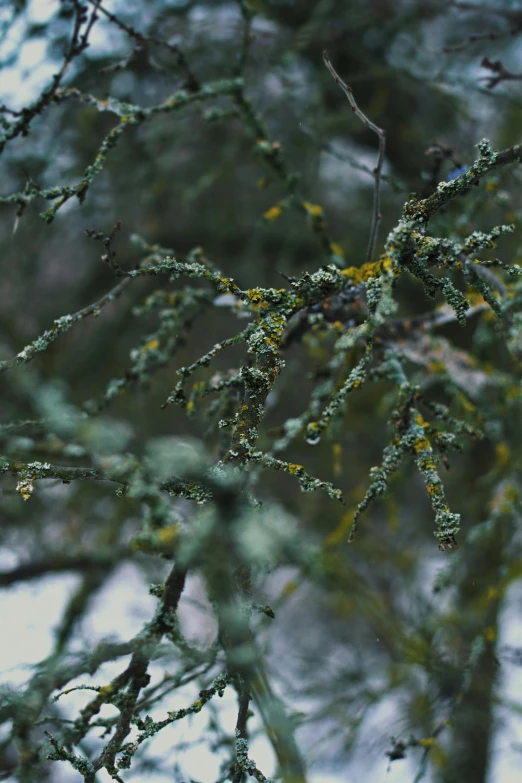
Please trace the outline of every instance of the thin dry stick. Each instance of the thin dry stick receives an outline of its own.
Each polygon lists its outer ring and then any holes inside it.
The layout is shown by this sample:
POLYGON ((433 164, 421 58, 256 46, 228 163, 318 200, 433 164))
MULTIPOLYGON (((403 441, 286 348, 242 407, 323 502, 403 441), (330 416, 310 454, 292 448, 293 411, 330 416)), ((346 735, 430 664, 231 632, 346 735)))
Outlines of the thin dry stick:
MULTIPOLYGON (((186 77, 186 84, 189 90, 193 92, 199 90, 199 83, 192 72, 181 49, 177 45, 156 37, 143 34, 138 31, 131 25, 126 24, 118 17, 106 9, 101 4, 101 0, 87 0, 90 4, 95 6, 98 11, 103 14, 114 24, 126 33, 129 37, 135 41, 136 45, 134 50, 129 57, 135 52, 148 43, 166 47, 176 55, 178 65, 184 70, 186 77)), ((107 68, 100 70, 107 72, 107 68)))
POLYGON ((522 31, 522 25, 520 25, 507 30, 496 33, 491 32, 482 34, 475 34, 471 35, 465 40, 459 44, 445 46, 442 51, 445 53, 449 53, 462 51, 472 44, 477 42, 486 40, 489 41, 495 41, 507 37, 513 37, 522 31))
POLYGON ((336 82, 346 95, 354 113, 357 115, 366 126, 377 134, 379 138, 379 150, 377 164, 373 171, 373 175, 375 180, 373 214, 372 223, 366 259, 369 263, 372 259, 376 243, 379 225, 381 220, 380 205, 380 190, 385 149, 385 131, 377 126, 367 118, 357 105, 353 95, 352 89, 341 79, 333 67, 326 51, 323 51, 323 58, 326 66, 336 82))
POLYGON ((511 23, 511 28, 507 30, 477 34, 472 34, 460 44, 449 46, 445 46, 443 50, 445 53, 462 51, 469 45, 484 40, 495 41, 509 36, 514 37, 522 32, 522 15, 519 9, 511 10, 506 8, 496 7, 496 5, 489 5, 461 2, 450 2, 448 6, 458 10, 474 12, 483 16, 488 13, 501 17, 511 23))

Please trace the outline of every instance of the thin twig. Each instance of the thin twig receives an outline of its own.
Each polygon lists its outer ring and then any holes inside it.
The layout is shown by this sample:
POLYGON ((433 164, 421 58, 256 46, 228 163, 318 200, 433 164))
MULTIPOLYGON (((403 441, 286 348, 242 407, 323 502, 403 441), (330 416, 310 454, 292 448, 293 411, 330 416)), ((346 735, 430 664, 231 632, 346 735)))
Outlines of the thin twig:
MULTIPOLYGON (((340 152, 335 149, 331 143, 323 142, 316 136, 311 128, 302 122, 299 122, 299 128, 310 137, 317 148, 342 162, 347 164, 353 168, 374 177, 374 172, 372 168, 361 162, 356 157, 344 152, 340 152)), ((408 189, 404 183, 389 175, 381 175, 381 181, 388 183, 395 192, 408 192, 408 189)))
POLYGON ((253 38, 251 30, 254 13, 245 0, 240 0, 240 10, 244 21, 241 50, 236 71, 237 75, 242 76, 244 72, 248 55, 253 38))
POLYGON ((460 44, 446 46, 442 49, 445 53, 462 51, 471 44, 481 41, 487 40, 492 42, 509 36, 514 37, 522 32, 522 13, 518 10, 511 10, 493 5, 489 6, 488 5, 463 2, 452 2, 448 5, 456 10, 474 12, 478 14, 482 17, 486 14, 492 14, 502 18, 511 24, 511 28, 507 30, 496 32, 490 31, 486 33, 472 34, 460 44))
POLYGON ((138 31, 131 25, 125 23, 117 16, 105 8, 101 4, 101 0, 87 0, 92 5, 96 5, 100 13, 104 14, 107 19, 127 34, 136 44, 135 48, 129 57, 129 60, 135 52, 146 47, 147 43, 165 47, 176 56, 178 65, 185 73, 187 89, 192 92, 196 92, 200 87, 199 82, 191 70, 183 53, 177 44, 173 44, 169 42, 151 35, 146 35, 138 31))
POLYGON ((73 1, 75 18, 70 42, 64 54, 64 58, 61 68, 53 75, 51 83, 34 103, 18 112, 11 112, 3 105, 2 110, 20 118, 17 122, 5 127, 5 132, 0 141, 0 153, 1 155, 7 143, 20 135, 27 135, 31 121, 38 115, 54 100, 59 87, 67 73, 74 58, 80 55, 88 46, 88 37, 94 24, 98 20, 97 12, 100 0, 91 0, 93 8, 89 19, 86 9, 81 3, 77 0, 73 1), (80 33, 84 22, 86 26, 83 34, 80 33))
POLYGON ((69 330, 72 325, 91 315, 98 315, 100 310, 107 304, 112 302, 119 297, 131 282, 131 278, 127 277, 115 285, 111 290, 96 301, 73 314, 64 316, 55 320, 52 327, 46 331, 14 357, 0 362, 0 374, 18 365, 26 364, 30 361, 40 352, 46 349, 50 343, 56 339, 59 335, 69 330))
POLYGON ((486 40, 492 42, 507 37, 514 37, 522 31, 522 24, 509 30, 496 33, 491 32, 482 34, 472 34, 465 40, 459 44, 445 46, 443 49, 444 54, 445 53, 464 51, 469 45, 477 42, 486 40))
POLYGON ((375 182, 372 224, 370 234, 366 259, 367 262, 371 262, 373 255, 377 238, 379 225, 381 220, 380 203, 380 192, 382 168, 384 160, 385 146, 385 131, 370 121, 357 105, 350 87, 339 76, 333 67, 326 51, 323 51, 323 58, 326 66, 336 82, 346 95, 354 113, 359 117, 366 127, 375 132, 379 138, 379 152, 376 166, 373 171, 375 182))
POLYGON ((496 76, 490 75, 491 76, 480 77, 479 81, 485 81, 487 89, 494 89, 500 82, 505 81, 522 80, 522 74, 517 74, 510 71, 504 67, 503 63, 499 60, 492 61, 486 56, 484 56, 481 62, 481 67, 490 70, 496 76))
POLYGON ((34 580, 52 573, 59 573, 67 571, 84 572, 88 573, 102 568, 106 569, 110 566, 130 556, 132 550, 124 548, 112 547, 113 548, 99 550, 94 553, 83 553, 71 555, 60 553, 50 556, 22 563, 11 570, 5 571, 0 571, 0 586, 5 587, 21 581, 34 580))

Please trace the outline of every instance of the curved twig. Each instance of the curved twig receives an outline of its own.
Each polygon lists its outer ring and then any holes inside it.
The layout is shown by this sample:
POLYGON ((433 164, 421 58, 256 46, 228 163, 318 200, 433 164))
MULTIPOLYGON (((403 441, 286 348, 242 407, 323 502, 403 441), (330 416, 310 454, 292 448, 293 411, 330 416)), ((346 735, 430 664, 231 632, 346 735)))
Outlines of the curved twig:
POLYGON ((378 230, 381 219, 380 204, 380 189, 382 177, 382 168, 384 160, 385 146, 385 131, 376 125, 370 120, 366 116, 359 108, 354 98, 351 87, 342 80, 333 67, 325 50, 323 53, 323 59, 327 68, 338 85, 343 91, 348 99, 354 113, 359 117, 366 127, 375 132, 379 138, 379 149, 376 167, 372 170, 375 182, 374 192, 373 215, 369 241, 368 246, 366 260, 368 263, 372 260, 378 233, 378 230))

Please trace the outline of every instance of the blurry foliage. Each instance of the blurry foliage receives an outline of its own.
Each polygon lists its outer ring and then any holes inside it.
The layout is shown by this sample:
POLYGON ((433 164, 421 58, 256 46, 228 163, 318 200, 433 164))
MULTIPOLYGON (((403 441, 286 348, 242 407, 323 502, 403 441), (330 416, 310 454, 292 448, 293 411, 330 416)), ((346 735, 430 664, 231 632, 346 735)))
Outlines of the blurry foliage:
POLYGON ((157 770, 179 780, 204 773, 183 767, 182 741, 166 756, 154 752, 154 736, 194 714, 208 716, 201 739, 221 761, 221 780, 266 779, 249 755, 249 740, 265 734, 273 747, 279 780, 305 780, 307 768, 338 771, 343 780, 367 758, 414 759, 417 780, 486 782, 501 708, 519 710, 521 705, 502 703, 498 684, 504 667, 520 664, 520 651, 500 646, 506 597, 521 576, 520 517, 522 294, 520 231, 516 210, 520 188, 519 50, 522 10, 514 4, 312 0, 209 2, 154 0, 144 3, 20 0, 1 8, 2 128, 0 343, 1 400, 2 546, 18 563, 0 573, 3 587, 70 571, 78 577, 55 633, 54 647, 22 689, 2 687, 2 779, 53 780, 54 761, 64 761, 89 783, 104 769, 115 780, 150 780, 157 770), (83 630, 98 597, 130 561, 157 602, 155 614, 134 639, 90 639, 83 630), (210 640, 187 638, 177 615, 187 581, 195 577, 218 629, 210 640), (235 738, 224 727, 218 698, 233 689, 239 702, 235 738), (378 210, 373 206, 378 140, 365 117, 387 134, 378 210), (358 110, 353 112, 322 60, 325 48, 340 78, 349 82, 358 110), (88 691, 77 712, 67 704, 74 688, 88 691), (378 227, 377 243, 366 258, 371 226, 378 227))

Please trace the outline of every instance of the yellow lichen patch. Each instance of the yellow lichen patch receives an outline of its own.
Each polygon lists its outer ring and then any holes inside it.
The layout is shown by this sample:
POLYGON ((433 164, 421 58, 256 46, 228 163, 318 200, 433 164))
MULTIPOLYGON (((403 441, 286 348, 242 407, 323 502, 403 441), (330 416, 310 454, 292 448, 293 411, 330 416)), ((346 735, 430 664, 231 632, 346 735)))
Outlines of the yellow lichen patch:
POLYGON ((279 206, 275 205, 270 208, 262 215, 265 220, 271 221, 275 220, 282 214, 282 210, 279 206))
POLYGON ((31 478, 26 478, 17 483, 16 489, 20 494, 24 501, 27 501, 31 496, 34 490, 34 486, 31 478))
POLYGON ((99 688, 99 694, 104 698, 106 698, 111 695, 114 691, 114 686, 110 685, 106 685, 108 686, 103 686, 99 688))
POLYGON ((144 353, 148 351, 157 349, 159 346, 159 342, 157 339, 153 339, 141 348, 141 352, 144 353))
POLYGON ((158 537, 162 544, 168 544, 172 542, 175 538, 179 530, 179 526, 175 523, 161 529, 158 533, 158 537))
POLYGON ((457 394, 457 399, 460 403, 466 412, 467 411, 471 411, 469 412, 476 410, 476 406, 467 398, 465 394, 459 394, 458 396, 457 394))
POLYGON ((193 412, 195 408, 195 404, 194 400, 190 400, 187 402, 186 409, 189 414, 193 412))
POLYGON ((299 471, 303 469, 303 466, 299 464, 292 463, 288 465, 288 471, 289 473, 294 475, 295 474, 299 471))
POLYGON ((130 119, 130 117, 128 116, 123 116, 120 118, 120 122, 123 123, 125 123, 129 121, 130 119))
POLYGON ((436 469, 436 464, 434 460, 430 458, 419 458, 418 461, 419 467, 423 470, 436 469))
POLYGON ((337 257, 343 258, 344 254, 341 246, 337 243, 331 243, 330 245, 330 249, 334 255, 339 256, 337 257))
POLYGON ((419 745, 430 750, 430 756, 433 763, 436 767, 441 768, 447 766, 448 762, 446 754, 440 744, 436 742, 435 738, 431 737, 419 740, 419 745))
POLYGON ((516 501, 518 496, 517 489, 511 484, 507 484, 502 487, 500 491, 496 493, 490 504, 490 507, 494 512, 499 510, 503 513, 509 513, 512 509, 512 504, 516 501))
POLYGON ((380 261, 375 262, 367 262, 360 267, 349 267, 341 270, 341 274, 352 279, 354 283, 365 282, 372 278, 377 278, 381 274, 380 261))
POLYGON ((491 192, 495 192, 498 188, 498 184, 497 183, 492 181, 488 181, 486 185, 486 187, 487 191, 491 192))
POLYGON ((247 295, 249 302, 255 304, 259 303, 263 301, 263 295, 260 289, 250 289, 247 291, 247 295))
POLYGON ((224 277, 221 277, 218 286, 218 290, 225 290, 231 293, 236 293, 238 290, 238 286, 234 283, 232 279, 224 277))
POLYGON ((267 335, 264 337, 264 341, 273 349, 277 350, 281 338, 283 333, 286 320, 283 316, 273 315, 265 320, 267 335))
POLYGON ((296 591, 299 587, 299 583, 295 580, 289 580, 283 588, 281 592, 281 597, 286 597, 290 595, 296 591))
POLYGON ((343 327, 343 326, 342 322, 337 320, 338 321, 333 322, 332 327, 338 331, 342 331, 343 327))
POLYGON ((307 211, 311 216, 315 217, 319 217, 323 215, 323 208, 319 205, 308 202, 304 202, 304 206, 307 211))
POLYGON ((429 440, 425 438, 420 437, 415 440, 414 447, 416 453, 420 453, 432 450, 429 440))
POLYGON ((487 626, 486 628, 485 626, 483 633, 486 640, 486 641, 490 642, 494 642, 496 638, 496 628, 493 626, 487 626))
POLYGON ((509 463, 510 457, 510 450, 506 443, 499 443, 496 447, 496 456, 498 464, 504 467, 509 463))

